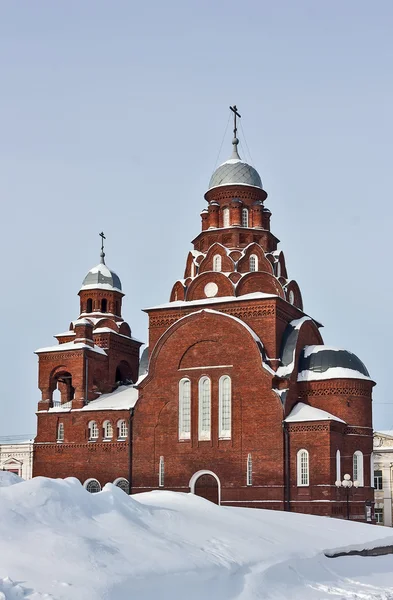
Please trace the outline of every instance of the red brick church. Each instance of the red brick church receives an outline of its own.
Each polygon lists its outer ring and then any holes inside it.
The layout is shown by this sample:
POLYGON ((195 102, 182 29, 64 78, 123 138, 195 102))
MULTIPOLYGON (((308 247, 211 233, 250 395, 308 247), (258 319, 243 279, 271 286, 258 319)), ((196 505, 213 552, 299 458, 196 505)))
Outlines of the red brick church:
POLYGON ((288 275, 284 254, 277 248, 279 241, 270 230, 271 211, 265 206, 267 195, 257 170, 239 157, 235 115, 232 156, 213 172, 205 197, 207 205, 201 212, 201 232, 196 236, 186 261, 184 276, 174 284, 168 303, 146 309, 149 317, 149 342, 139 360, 140 342, 132 337, 131 329, 122 316, 123 293, 120 278, 106 266, 103 244, 100 263, 88 272, 79 291, 80 302, 79 315, 66 332, 56 335, 57 345, 39 349, 39 387, 43 395, 38 405, 38 431, 34 446, 34 474, 55 477, 76 476, 90 492, 99 491, 108 481, 134 493, 157 489, 196 493, 225 506, 257 507, 346 517, 346 490, 335 485, 348 473, 358 486, 350 489, 350 517, 364 520, 365 502, 373 500, 372 431, 372 381, 364 364, 352 352, 324 346, 318 322, 304 312, 300 286, 288 275))

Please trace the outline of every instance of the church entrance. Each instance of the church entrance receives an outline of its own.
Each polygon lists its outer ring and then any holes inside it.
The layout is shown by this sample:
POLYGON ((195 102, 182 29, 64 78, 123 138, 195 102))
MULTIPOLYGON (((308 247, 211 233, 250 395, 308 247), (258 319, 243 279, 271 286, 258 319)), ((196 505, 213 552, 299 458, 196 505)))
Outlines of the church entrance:
POLYGON ((200 471, 193 475, 190 481, 190 486, 191 492, 198 496, 200 496, 216 504, 220 504, 220 483, 217 476, 213 473, 209 471, 200 471))

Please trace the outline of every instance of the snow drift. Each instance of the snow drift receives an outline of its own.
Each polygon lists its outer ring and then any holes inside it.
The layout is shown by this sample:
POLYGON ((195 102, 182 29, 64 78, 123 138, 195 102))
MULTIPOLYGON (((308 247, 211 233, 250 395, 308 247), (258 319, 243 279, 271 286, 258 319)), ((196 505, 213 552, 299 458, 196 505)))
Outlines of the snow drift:
POLYGON ((196 496, 169 492, 153 492, 130 497, 110 483, 99 494, 88 494, 76 479, 56 480, 36 478, 28 481, 0 487, 0 600, 15 600, 26 598, 33 600, 175 600, 186 597, 190 600, 210 599, 218 600, 291 599, 314 600, 350 598, 384 600, 393 599, 393 556, 326 558, 323 550, 351 545, 385 545, 393 543, 391 531, 383 528, 326 518, 262 510, 218 507, 196 496))

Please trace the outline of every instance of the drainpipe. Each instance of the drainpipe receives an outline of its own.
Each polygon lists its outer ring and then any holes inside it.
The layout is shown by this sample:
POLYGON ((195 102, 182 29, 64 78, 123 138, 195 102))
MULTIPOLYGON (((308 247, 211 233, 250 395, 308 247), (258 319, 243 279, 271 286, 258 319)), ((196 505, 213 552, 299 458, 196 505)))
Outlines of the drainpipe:
POLYGON ((132 430, 133 422, 134 408, 130 408, 129 426, 128 430, 129 446, 129 459, 128 472, 129 488, 129 492, 131 495, 132 483, 132 460, 133 456, 132 452, 133 440, 133 428, 132 430))
POLYGON ((288 425, 284 420, 283 422, 284 446, 284 510, 290 512, 291 508, 290 503, 290 459, 289 436, 288 425))

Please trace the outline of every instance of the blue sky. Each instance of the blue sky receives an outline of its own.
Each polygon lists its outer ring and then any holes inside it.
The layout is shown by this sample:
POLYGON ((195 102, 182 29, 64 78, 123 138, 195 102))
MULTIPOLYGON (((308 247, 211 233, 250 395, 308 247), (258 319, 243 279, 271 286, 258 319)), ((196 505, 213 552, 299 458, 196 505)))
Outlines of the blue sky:
MULTIPOLYGON (((136 337, 147 340, 147 320, 141 308, 167 301, 173 282, 182 276, 190 242, 200 230, 200 212, 205 206, 203 195, 217 160, 224 161, 231 151, 229 128, 219 158, 217 157, 228 120, 228 104, 238 104, 247 145, 269 195, 267 205, 272 211, 272 231, 281 241, 290 275, 301 287, 306 312, 324 324, 324 342, 354 351, 365 363, 378 384, 374 393, 374 425, 384 429, 393 428, 393 400, 390 388, 391 308, 393 287, 391 272, 391 164, 393 153, 393 3, 385 1, 308 2, 304 1, 185 1, 150 2, 83 0, 0 3, 0 171, 2 283, 0 306, 3 319, 1 331, 2 397, 0 405, 0 435, 34 432, 38 398, 36 348, 51 344, 53 334, 66 330, 70 321, 78 316, 78 290, 85 274, 99 259, 99 233, 103 228, 107 237, 107 264, 121 276, 125 293, 124 314, 136 337)), ((251 160, 243 142, 242 157, 251 160)))

